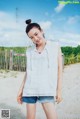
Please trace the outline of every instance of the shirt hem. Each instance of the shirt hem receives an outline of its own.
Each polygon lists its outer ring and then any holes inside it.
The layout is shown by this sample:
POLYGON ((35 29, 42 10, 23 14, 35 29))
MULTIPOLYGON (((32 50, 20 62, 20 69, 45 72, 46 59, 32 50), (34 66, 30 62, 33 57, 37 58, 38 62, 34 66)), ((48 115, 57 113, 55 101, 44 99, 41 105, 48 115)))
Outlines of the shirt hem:
POLYGON ((50 94, 46 93, 48 94, 26 94, 22 95, 22 97, 29 96, 56 96, 56 94, 52 93, 53 94, 48 93, 50 94))

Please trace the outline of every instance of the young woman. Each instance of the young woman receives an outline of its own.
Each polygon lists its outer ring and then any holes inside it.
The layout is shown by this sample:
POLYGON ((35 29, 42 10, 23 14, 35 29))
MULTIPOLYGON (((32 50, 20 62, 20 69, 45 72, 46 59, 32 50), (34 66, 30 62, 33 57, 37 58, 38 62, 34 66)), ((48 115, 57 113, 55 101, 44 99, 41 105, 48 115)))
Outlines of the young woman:
POLYGON ((22 104, 24 102, 26 103, 27 111, 27 118, 25 119, 35 119, 36 111, 36 102, 38 101, 41 103, 47 118, 48 119, 57 119, 57 114, 55 109, 54 102, 55 96, 56 98, 56 102, 58 103, 62 101, 61 91, 62 85, 62 58, 61 49, 58 42, 52 41, 47 40, 44 36, 44 33, 39 24, 35 23, 31 23, 31 22, 30 18, 29 20, 26 20, 26 24, 28 24, 26 28, 26 33, 30 39, 31 39, 34 44, 34 46, 29 48, 26 53, 27 57, 27 66, 25 76, 23 81, 21 85, 17 96, 17 100, 19 104, 22 104))

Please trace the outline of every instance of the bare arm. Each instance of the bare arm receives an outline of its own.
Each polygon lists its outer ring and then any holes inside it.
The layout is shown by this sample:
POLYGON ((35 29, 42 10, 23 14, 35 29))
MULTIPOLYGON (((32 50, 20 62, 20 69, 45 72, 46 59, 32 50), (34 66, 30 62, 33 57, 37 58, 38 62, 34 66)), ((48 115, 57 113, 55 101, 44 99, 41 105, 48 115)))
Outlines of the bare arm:
POLYGON ((59 51, 58 64, 58 75, 57 88, 57 93, 56 98, 58 103, 61 102, 62 98, 62 75, 63 71, 62 60, 62 55, 61 48, 59 46, 59 51))
POLYGON ((26 80, 27 72, 26 72, 23 80, 18 93, 17 98, 17 102, 20 104, 22 104, 22 96, 24 85, 26 80))

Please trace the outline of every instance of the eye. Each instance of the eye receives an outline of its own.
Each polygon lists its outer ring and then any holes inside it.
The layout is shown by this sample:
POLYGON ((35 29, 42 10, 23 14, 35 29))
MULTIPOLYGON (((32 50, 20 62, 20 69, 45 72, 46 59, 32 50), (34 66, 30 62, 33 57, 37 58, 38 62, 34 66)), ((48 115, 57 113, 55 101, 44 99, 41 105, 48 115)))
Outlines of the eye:
POLYGON ((30 37, 30 39, 33 39, 33 37, 30 37))
POLYGON ((37 34, 39 33, 35 33, 35 36, 39 35, 37 34))

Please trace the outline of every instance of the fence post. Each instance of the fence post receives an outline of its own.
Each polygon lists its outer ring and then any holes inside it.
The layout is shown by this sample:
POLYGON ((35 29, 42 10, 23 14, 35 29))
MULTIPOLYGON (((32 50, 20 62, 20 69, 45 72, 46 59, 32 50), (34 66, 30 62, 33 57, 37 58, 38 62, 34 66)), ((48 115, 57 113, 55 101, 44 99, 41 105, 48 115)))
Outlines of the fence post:
POLYGON ((12 70, 13 68, 13 50, 10 50, 10 58, 9 69, 12 70))
POLYGON ((5 67, 7 71, 8 68, 8 52, 6 48, 5 53, 5 67))

